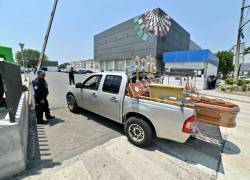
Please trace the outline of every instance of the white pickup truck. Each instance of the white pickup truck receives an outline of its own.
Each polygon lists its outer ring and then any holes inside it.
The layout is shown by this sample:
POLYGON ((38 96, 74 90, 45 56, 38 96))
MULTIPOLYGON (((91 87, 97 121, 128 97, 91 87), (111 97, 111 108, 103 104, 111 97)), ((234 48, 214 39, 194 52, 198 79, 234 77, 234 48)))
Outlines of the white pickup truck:
POLYGON ((117 122, 123 124, 125 133, 131 143, 137 146, 148 146, 151 142, 153 136, 172 140, 183 143, 189 138, 194 124, 196 120, 194 109, 188 108, 181 106, 170 105, 143 99, 136 98, 132 98, 127 95, 128 78, 125 74, 105 72, 106 73, 96 73, 89 75, 83 82, 78 83, 74 86, 70 86, 66 96, 68 106, 71 112, 78 112, 79 107, 88 110, 117 122))

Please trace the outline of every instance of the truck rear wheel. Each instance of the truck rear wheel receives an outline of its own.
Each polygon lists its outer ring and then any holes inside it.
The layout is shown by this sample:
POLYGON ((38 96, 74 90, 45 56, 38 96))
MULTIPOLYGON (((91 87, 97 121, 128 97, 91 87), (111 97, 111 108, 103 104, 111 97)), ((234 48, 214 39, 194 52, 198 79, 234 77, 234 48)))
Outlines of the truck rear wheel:
POLYGON ((73 95, 71 94, 70 93, 67 97, 67 104, 70 111, 74 113, 78 112, 78 108, 79 109, 75 99, 73 95))
POLYGON ((153 132, 151 126, 145 121, 141 118, 137 117, 131 117, 126 120, 124 128, 126 136, 127 136, 129 141, 133 144, 140 147, 145 147, 150 145, 152 141, 152 134, 153 132))

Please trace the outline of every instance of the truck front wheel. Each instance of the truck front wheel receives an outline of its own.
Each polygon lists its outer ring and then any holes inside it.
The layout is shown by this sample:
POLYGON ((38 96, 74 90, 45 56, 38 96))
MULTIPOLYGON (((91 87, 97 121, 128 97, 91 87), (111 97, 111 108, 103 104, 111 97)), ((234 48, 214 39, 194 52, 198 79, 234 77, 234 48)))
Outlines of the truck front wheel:
POLYGON ((69 94, 67 97, 67 101, 68 107, 71 112, 76 113, 78 112, 78 106, 74 97, 72 94, 69 94))
POLYGON ((141 118, 137 117, 131 117, 126 120, 124 128, 126 136, 127 136, 129 141, 133 144, 140 147, 145 147, 150 145, 152 141, 152 129, 150 125, 145 121, 141 118))

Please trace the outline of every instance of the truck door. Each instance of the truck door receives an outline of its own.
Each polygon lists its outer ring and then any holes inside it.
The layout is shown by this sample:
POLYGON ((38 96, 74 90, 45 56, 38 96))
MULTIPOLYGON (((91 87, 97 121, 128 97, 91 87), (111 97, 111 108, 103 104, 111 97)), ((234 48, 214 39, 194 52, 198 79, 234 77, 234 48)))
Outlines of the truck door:
POLYGON ((119 114, 120 116, 121 98, 122 97, 121 92, 122 76, 116 75, 106 75, 106 76, 103 83, 102 89, 100 90, 99 97, 99 114, 106 117, 111 119, 115 121, 119 121, 120 119, 119 114))
POLYGON ((98 97, 98 90, 99 86, 102 76, 103 75, 94 75, 90 77, 83 83, 83 85, 81 91, 81 99, 80 106, 88 110, 96 112, 97 111, 98 97))

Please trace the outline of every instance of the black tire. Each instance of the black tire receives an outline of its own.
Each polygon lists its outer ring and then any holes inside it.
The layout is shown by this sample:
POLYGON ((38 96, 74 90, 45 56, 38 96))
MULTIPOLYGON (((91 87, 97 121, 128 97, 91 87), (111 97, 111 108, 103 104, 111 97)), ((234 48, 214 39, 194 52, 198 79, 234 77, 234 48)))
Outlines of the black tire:
POLYGON ((153 131, 151 126, 143 119, 139 117, 131 117, 127 119, 124 125, 124 128, 125 134, 130 142, 135 145, 141 147, 145 147, 150 145, 152 141, 153 131), (139 129, 139 132, 143 131, 143 138, 137 133, 135 133, 134 129, 139 129), (140 138, 133 136, 133 133, 138 135, 139 137, 140 138))
POLYGON ((72 94, 68 94, 70 95, 67 95, 67 103, 68 107, 71 112, 76 113, 78 112, 79 108, 75 99, 73 95, 72 94))

